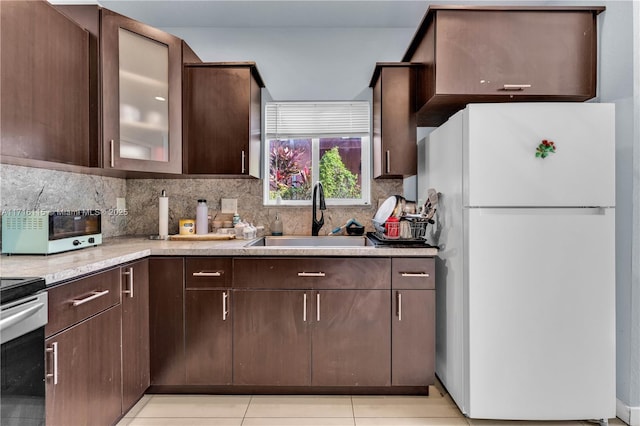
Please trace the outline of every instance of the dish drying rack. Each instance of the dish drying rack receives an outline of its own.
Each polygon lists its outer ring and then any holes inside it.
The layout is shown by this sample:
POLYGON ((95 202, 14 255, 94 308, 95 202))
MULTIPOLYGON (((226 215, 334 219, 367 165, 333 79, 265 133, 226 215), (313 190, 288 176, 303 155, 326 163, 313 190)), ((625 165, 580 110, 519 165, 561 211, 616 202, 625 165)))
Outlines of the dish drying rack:
POLYGON ((438 192, 434 189, 429 187, 428 196, 420 214, 408 214, 400 210, 397 215, 396 210, 383 222, 376 220, 377 214, 372 221, 375 230, 373 234, 382 241, 424 241, 428 224, 433 224, 434 220, 432 219, 435 214, 438 201, 438 192), (393 216, 398 220, 392 221, 388 220, 393 216))
POLYGON ((389 237, 386 231, 385 223, 380 223, 372 219, 376 237, 381 240, 406 241, 423 240, 426 235, 427 226, 431 221, 423 218, 402 218, 400 221, 387 224, 391 227, 397 227, 397 233, 398 237, 389 237))

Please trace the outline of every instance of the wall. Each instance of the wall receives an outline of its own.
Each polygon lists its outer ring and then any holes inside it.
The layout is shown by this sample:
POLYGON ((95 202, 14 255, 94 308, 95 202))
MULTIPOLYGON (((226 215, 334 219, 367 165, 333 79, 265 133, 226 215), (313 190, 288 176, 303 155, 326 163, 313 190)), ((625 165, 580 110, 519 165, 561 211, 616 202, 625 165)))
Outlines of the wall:
POLYGON ((409 43, 415 28, 279 28, 173 28, 162 28, 186 40, 203 61, 255 61, 267 88, 276 101, 297 100, 351 100, 356 98, 367 88, 377 61, 399 61, 409 43))
MULTIPOLYGON (((129 179, 127 183, 127 200, 129 211, 127 229, 128 233, 138 235, 158 234, 158 197, 162 190, 166 190, 169 201, 169 234, 178 233, 179 219, 195 218, 196 200, 202 198, 206 199, 212 218, 220 212, 220 198, 236 198, 238 202, 238 212, 242 219, 265 227, 265 232, 270 233, 270 225, 277 211, 282 219, 284 234, 311 235, 312 207, 273 207, 265 208, 262 203, 262 181, 255 179, 129 179)), ((319 233, 322 235, 354 218, 371 230, 371 219, 376 212, 378 199, 385 199, 390 195, 402 193, 402 180, 376 180, 372 182, 372 206, 347 207, 343 206, 336 207, 328 206, 324 213, 325 224, 319 233)))
POLYGON ((639 227, 638 212, 640 200, 640 188, 638 184, 640 144, 640 136, 638 131, 640 112, 638 108, 638 66, 638 50, 640 46, 638 40, 639 8, 630 1, 606 2, 607 9, 600 17, 601 41, 600 80, 599 89, 601 102, 611 102, 616 104, 616 262, 617 384, 618 416, 629 424, 640 425, 640 279, 638 275, 640 266, 639 245, 639 227))
POLYGON ((110 211, 116 209, 116 198, 126 196, 126 181, 122 179, 26 167, 4 164, 0 164, 0 202, 3 211, 14 209, 41 210, 70 210, 97 209, 102 211, 102 232, 104 237, 112 237, 126 234, 127 217, 110 211))

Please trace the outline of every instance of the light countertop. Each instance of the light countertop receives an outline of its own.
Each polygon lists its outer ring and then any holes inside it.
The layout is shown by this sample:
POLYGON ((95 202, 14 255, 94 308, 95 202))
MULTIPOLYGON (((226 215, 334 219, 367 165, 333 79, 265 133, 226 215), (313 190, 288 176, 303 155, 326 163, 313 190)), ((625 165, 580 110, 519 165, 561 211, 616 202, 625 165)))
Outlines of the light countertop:
POLYGON ((414 257, 435 256, 439 252, 434 248, 392 248, 368 246, 364 247, 346 247, 342 248, 330 247, 245 247, 251 241, 242 239, 225 241, 159 241, 141 237, 120 237, 107 239, 101 245, 70 252, 48 255, 1 255, 0 260, 0 277, 44 277, 48 286, 49 285, 150 256, 237 256, 335 256, 414 257))

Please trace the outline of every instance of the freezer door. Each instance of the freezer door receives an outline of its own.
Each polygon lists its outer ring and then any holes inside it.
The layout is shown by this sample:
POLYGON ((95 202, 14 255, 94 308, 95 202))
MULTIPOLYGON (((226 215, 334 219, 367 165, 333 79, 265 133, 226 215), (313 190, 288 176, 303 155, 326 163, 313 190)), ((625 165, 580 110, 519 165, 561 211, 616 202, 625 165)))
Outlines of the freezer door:
POLYGON ((615 300, 614 209, 476 209, 465 209, 469 227, 467 236, 468 252, 467 288, 468 294, 468 376, 469 416, 473 418, 542 420, 595 419, 615 417, 615 300))
POLYGON ((469 105, 465 112, 464 158, 466 167, 465 182, 465 206, 615 206, 615 172, 614 105, 591 103, 510 103, 506 104, 481 104, 469 105), (543 140, 553 141, 557 152, 548 154, 546 158, 536 157, 537 149, 543 140))

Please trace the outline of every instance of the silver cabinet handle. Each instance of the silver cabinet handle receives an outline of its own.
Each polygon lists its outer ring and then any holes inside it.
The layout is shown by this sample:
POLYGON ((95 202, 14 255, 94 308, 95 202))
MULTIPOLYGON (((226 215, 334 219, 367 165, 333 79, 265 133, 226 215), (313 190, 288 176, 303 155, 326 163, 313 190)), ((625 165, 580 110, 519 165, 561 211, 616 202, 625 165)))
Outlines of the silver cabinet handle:
POLYGON ((245 166, 245 152, 246 151, 242 150, 241 155, 241 173, 244 174, 246 169, 245 166))
POLYGON ((296 274, 300 277, 325 277, 326 274, 323 272, 299 272, 296 274))
POLYGON ((123 290, 123 294, 128 294, 130 298, 134 298, 134 271, 133 267, 129 267, 128 270, 123 272, 123 275, 129 276, 128 277, 129 286, 128 284, 128 290, 123 290))
POLYGON ((101 297, 109 293, 109 290, 105 290, 103 291, 95 291, 91 292, 91 295, 83 299, 76 299, 72 300, 72 305, 75 307, 96 299, 101 297))
POLYGON ((401 275, 403 277, 428 277, 431 276, 427 273, 422 272, 418 273, 402 272, 401 275))
POLYGON ((386 163, 385 172, 388 174, 390 174, 390 152, 388 149, 385 153, 385 159, 386 163))
POLYGON ((502 90, 509 91, 521 91, 525 89, 526 88, 531 88, 531 84, 504 84, 502 90))
POLYGON ((229 311, 228 310, 228 294, 225 290, 225 292, 223 292, 222 303, 223 301, 223 321, 226 321, 229 311))
POLYGON ((402 294, 399 292, 396 293, 397 301, 397 312, 398 320, 401 321, 402 319, 402 294))
POLYGON ((115 150, 114 141, 112 138, 110 141, 110 167, 113 168, 115 167, 115 150))
POLYGON ((222 275, 222 271, 217 271, 211 272, 201 271, 199 272, 194 272, 192 275, 195 277, 219 277, 222 275))
POLYGON ((316 318, 317 322, 320 322, 321 317, 320 316, 320 293, 317 293, 316 298, 316 318))
POLYGON ((306 322, 307 320, 307 296, 306 292, 303 296, 303 322, 306 322))
POLYGON ((46 348, 46 353, 52 353, 53 363, 53 373, 47 373, 45 377, 53 379, 53 384, 56 385, 58 384, 58 342, 53 342, 51 347, 46 348))

